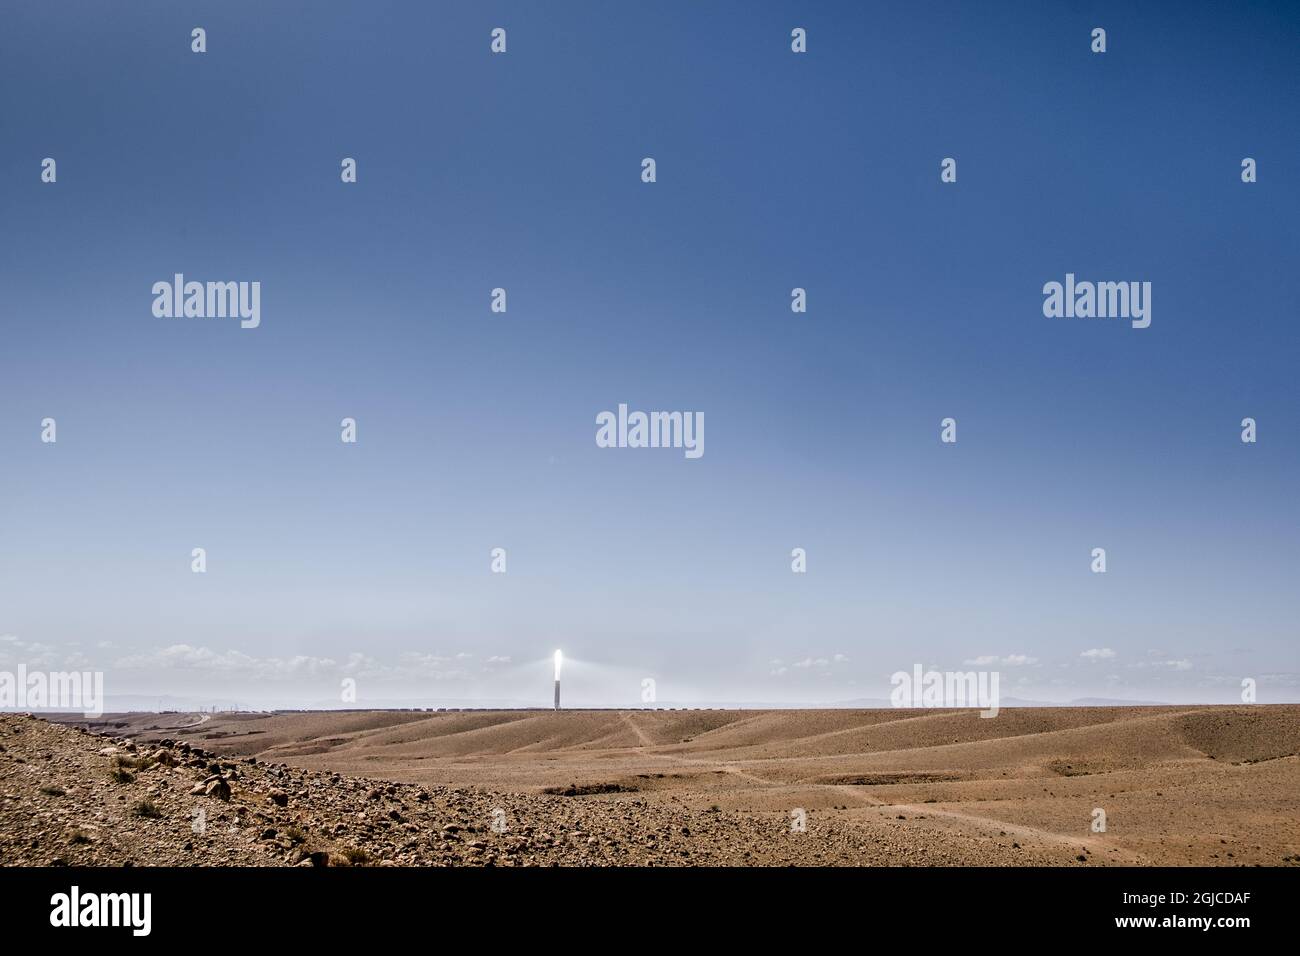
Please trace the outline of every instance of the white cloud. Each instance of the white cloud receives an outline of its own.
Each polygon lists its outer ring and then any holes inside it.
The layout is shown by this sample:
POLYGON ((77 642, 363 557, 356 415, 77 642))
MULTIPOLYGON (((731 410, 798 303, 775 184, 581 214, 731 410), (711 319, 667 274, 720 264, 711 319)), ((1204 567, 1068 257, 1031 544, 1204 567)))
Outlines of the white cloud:
POLYGON ((377 664, 361 653, 352 653, 344 660, 306 655, 258 658, 235 650, 217 652, 209 648, 180 643, 159 648, 149 652, 127 656, 117 661, 115 667, 125 670, 189 670, 259 679, 345 675, 355 676, 375 671, 377 664))
MULTIPOLYGON (((825 657, 811 658, 813 657, 806 657, 801 660, 793 662, 792 666, 803 669, 822 669, 830 667, 832 660, 825 657)), ((837 654, 834 658, 835 662, 847 662, 848 658, 842 655, 837 654)), ((779 664, 779 661, 773 661, 772 664, 779 664)))
POLYGON ((386 679, 414 678, 439 680, 464 678, 468 672, 451 664, 454 659, 437 655, 409 652, 401 655, 395 665, 383 663, 359 652, 351 653, 342 658, 296 655, 285 657, 258 657, 236 650, 221 651, 180 643, 125 657, 116 662, 115 667, 124 671, 182 671, 236 679, 269 681, 310 678, 322 679, 344 677, 386 679))
POLYGON ((1160 668, 1184 671, 1192 669, 1192 662, 1183 658, 1178 660, 1171 660, 1140 662, 1128 665, 1132 668, 1160 668))
POLYGON ((39 642, 27 642, 12 634, 2 634, 0 638, 0 663, 24 666, 32 669, 83 668, 85 659, 77 650, 70 654, 62 653, 53 646, 39 642))
POLYGON ((995 655, 982 655, 975 658, 965 660, 964 664, 970 666, 986 666, 996 664, 1007 666, 1027 666, 1037 663, 1037 658, 1021 654, 1011 654, 1001 657, 995 655))
MULTIPOLYGON (((468 673, 462 668, 454 666, 449 668, 444 666, 453 662, 452 658, 437 655, 408 652, 400 656, 400 676, 410 676, 439 680, 464 678, 468 673)), ((457 654, 455 660, 463 660, 473 655, 457 654)), ((387 670, 382 676, 399 676, 387 670)))
POLYGON ((1081 653, 1079 657, 1095 661, 1114 658, 1116 654, 1111 648, 1093 648, 1081 653))

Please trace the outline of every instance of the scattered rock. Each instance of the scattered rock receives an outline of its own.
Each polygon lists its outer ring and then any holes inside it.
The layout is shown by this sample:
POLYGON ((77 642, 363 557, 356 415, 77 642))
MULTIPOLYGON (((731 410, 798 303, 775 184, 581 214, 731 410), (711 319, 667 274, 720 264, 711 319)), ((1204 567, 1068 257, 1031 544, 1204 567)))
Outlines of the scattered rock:
POLYGON ((229 801, 232 795, 232 791, 228 782, 220 777, 207 783, 204 789, 204 793, 208 796, 216 798, 225 801, 229 801))

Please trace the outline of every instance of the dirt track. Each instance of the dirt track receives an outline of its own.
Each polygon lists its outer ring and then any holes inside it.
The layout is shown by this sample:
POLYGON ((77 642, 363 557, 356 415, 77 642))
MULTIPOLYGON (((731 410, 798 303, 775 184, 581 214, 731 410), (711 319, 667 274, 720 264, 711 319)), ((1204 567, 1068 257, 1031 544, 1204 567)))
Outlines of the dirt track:
MULTIPOLYGON (((1300 706, 1075 708, 1006 709, 995 719, 980 719, 974 711, 832 710, 774 711, 658 711, 336 712, 214 715, 200 726, 191 714, 106 716, 95 728, 145 741, 170 737, 238 760, 248 757, 305 770, 303 814, 318 804, 316 826, 336 829, 334 797, 387 780, 436 794, 429 804, 447 811, 445 797, 476 806, 461 822, 482 835, 476 852, 446 862, 571 863, 1103 864, 1292 864, 1300 861, 1300 706), (563 852, 501 851, 527 827, 535 834, 581 833, 563 852), (493 810, 505 810, 506 831, 492 830, 493 810), (1106 832, 1092 830, 1098 809, 1105 811, 1106 832), (791 825, 806 818, 805 832, 791 825)), ((379 841, 366 851, 376 860, 427 863, 418 853, 379 841)), ((416 830, 438 830, 436 813, 416 830)))

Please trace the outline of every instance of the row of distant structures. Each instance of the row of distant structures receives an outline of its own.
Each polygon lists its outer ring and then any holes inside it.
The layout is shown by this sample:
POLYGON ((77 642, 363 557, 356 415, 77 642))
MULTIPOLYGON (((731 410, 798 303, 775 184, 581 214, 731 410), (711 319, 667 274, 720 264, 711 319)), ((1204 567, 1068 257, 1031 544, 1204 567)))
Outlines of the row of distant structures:
MULTIPOLYGON (((330 713, 369 713, 379 710, 412 713, 493 712, 517 711, 522 712, 549 712, 561 709, 557 707, 525 706, 448 707, 375 707, 329 708, 330 713)), ((276 708, 265 710, 253 708, 235 708, 163 710, 157 712, 166 715, 200 713, 223 714, 273 714, 322 713, 321 708, 276 708)), ((570 709, 588 712, 621 712, 631 710, 654 711, 726 711, 746 709, 773 709, 769 707, 714 706, 710 707, 656 706, 579 707, 570 709)))

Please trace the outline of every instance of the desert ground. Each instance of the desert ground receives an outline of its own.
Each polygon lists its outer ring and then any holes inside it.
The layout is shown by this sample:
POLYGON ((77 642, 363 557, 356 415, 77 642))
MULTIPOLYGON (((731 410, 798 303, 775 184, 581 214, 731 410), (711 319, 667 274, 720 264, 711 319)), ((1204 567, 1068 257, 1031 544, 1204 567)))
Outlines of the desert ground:
POLYGON ((0 864, 198 865, 1064 865, 1300 865, 1300 705, 1249 706, 1009 708, 990 720, 971 710, 763 710, 385 711, 106 715, 96 720, 0 715, 0 864), (1104 810, 1105 832, 1093 828, 1104 810))

